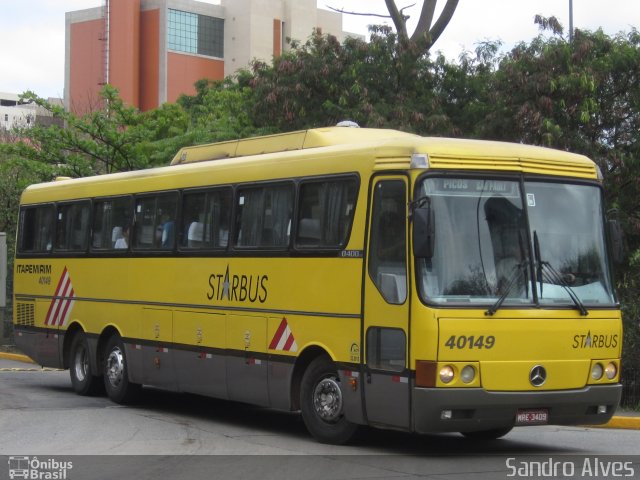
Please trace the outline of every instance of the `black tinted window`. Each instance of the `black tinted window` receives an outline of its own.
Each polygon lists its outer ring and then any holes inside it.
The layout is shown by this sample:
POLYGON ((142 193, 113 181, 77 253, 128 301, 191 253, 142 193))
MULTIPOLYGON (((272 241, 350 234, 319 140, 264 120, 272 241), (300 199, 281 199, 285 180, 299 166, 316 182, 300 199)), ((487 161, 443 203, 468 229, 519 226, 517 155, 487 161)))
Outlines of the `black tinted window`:
POLYGON ((287 247, 289 243, 293 205, 293 189, 291 185, 276 185, 274 186, 245 187, 239 188, 236 200, 237 213, 236 224, 236 245, 240 247, 287 247))

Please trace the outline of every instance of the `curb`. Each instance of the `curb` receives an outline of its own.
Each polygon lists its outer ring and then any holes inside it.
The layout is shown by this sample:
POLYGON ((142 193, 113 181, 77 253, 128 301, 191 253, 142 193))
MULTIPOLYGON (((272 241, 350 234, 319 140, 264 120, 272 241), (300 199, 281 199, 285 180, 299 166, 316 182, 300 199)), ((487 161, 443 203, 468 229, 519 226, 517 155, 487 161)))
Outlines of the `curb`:
POLYGON ((35 362, 31 359, 25 355, 5 352, 0 352, 0 359, 4 359, 23 362, 24 363, 28 363, 35 364, 35 362))
POLYGON ((634 416, 613 416, 609 422, 605 424, 600 426, 601 428, 624 429, 629 429, 640 430, 640 417, 634 416))

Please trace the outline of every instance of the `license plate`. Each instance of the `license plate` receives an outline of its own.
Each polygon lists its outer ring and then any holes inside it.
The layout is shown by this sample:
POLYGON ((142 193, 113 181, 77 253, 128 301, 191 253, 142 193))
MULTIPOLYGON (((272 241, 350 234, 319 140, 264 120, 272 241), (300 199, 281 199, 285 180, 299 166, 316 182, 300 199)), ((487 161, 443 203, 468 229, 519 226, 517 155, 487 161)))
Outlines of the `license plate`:
POLYGON ((528 409, 526 410, 518 410, 516 417, 516 425, 542 425, 548 423, 548 409, 528 409))

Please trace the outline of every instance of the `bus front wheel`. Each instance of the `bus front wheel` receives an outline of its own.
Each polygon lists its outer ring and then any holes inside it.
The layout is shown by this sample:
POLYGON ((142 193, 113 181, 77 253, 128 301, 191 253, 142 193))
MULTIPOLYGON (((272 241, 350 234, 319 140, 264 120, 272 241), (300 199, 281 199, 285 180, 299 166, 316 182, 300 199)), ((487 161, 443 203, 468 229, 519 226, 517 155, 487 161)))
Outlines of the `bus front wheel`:
POLYGON ((303 375, 300 392, 300 402, 302 415, 305 425, 314 438, 323 443, 343 444, 349 441, 357 431, 358 426, 348 421, 344 415, 342 392, 338 375, 332 362, 325 356, 320 356, 313 360, 309 365, 303 375))
POLYGON ((88 342, 85 333, 80 331, 72 339, 70 350, 70 363, 69 368, 71 381, 74 391, 80 395, 87 396, 96 394, 101 392, 102 380, 99 376, 92 375, 90 364, 90 352, 88 342))
POLYGON ((119 336, 115 335, 110 337, 106 345, 103 364, 104 368, 104 384, 108 397, 113 401, 119 404, 128 404, 134 402, 140 391, 141 386, 130 382, 128 376, 128 367, 126 355, 123 342, 119 336))

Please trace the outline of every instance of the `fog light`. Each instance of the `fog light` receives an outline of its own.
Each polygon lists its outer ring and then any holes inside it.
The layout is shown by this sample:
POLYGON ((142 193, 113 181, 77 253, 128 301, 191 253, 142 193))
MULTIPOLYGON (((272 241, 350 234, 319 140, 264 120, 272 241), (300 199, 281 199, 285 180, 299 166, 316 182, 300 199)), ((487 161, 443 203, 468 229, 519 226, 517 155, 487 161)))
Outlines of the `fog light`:
POLYGON ((450 383, 453 379, 455 374, 454 370, 452 366, 446 365, 440 369, 439 376, 441 381, 446 384, 450 383))
POLYGON ((444 410, 442 411, 441 412, 441 419, 444 420, 448 420, 452 419, 452 410, 444 410))
POLYGON ((475 378, 476 372, 474 367, 470 365, 466 365, 461 371, 460 375, 462 380, 465 384, 471 383, 475 378))
POLYGON ((606 376, 609 380, 611 380, 615 378, 617 374, 617 367, 615 363, 611 362, 607 366, 604 371, 606 376))
POLYGON ((592 370, 591 375, 594 380, 599 380, 602 378, 603 374, 603 368, 601 364, 597 363, 592 367, 592 370))
POLYGON ((607 412, 607 406, 605 405, 599 405, 597 408, 598 415, 599 414, 606 414, 607 412))

